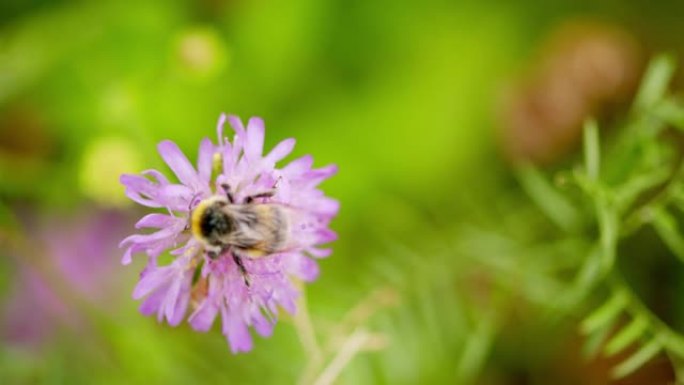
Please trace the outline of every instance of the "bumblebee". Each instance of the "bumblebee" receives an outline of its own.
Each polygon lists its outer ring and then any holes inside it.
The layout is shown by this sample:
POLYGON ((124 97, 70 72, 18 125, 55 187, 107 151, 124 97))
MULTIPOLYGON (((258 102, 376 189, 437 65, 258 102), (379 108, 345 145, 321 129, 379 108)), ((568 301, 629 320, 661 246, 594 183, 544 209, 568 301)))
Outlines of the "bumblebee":
POLYGON ((243 203, 236 203, 229 186, 223 185, 226 196, 215 196, 201 201, 194 209, 191 216, 191 230, 194 237, 204 244, 206 251, 210 259, 215 259, 226 251, 230 251, 234 260, 245 280, 246 285, 249 286, 249 279, 242 258, 258 259, 274 253, 285 251, 289 244, 290 227, 287 209, 284 205, 273 203, 257 203, 255 199, 272 197, 275 192, 273 190, 247 197, 243 203))

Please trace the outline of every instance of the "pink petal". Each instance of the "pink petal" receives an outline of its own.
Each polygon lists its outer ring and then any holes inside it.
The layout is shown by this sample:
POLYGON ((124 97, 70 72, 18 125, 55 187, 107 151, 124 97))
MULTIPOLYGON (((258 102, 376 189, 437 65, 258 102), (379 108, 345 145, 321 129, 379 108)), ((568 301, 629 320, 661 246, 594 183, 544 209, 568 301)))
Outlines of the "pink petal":
POLYGON ((256 161, 262 156, 264 140, 265 131, 263 119, 256 117, 254 117, 249 120, 247 128, 247 138, 245 144, 244 153, 248 160, 256 161))
POLYGON ((160 188, 157 195, 157 200, 172 210, 188 212, 193 199, 199 196, 206 195, 202 192, 197 193, 188 187, 178 184, 172 184, 160 188))
POLYGON ((160 187, 144 177, 137 175, 124 174, 120 176, 120 182, 126 187, 125 191, 125 195, 135 202, 148 207, 154 207, 152 208, 162 207, 163 205, 157 198, 157 193, 160 187))
POLYGON ((175 279, 166 295, 165 304, 165 311, 164 313, 168 323, 172 326, 177 326, 183 319, 189 302, 190 292, 190 281, 185 273, 182 277, 175 277, 175 279))
POLYGON ((175 238, 182 229, 181 224, 176 224, 173 226, 164 228, 156 232, 148 234, 135 234, 127 237, 119 243, 119 247, 122 247, 129 243, 134 244, 139 244, 145 247, 145 243, 151 245, 157 242, 171 238, 175 238))
POLYGON ((224 126, 226 119, 227 118, 225 113, 222 113, 219 118, 217 125, 217 130, 218 142, 219 146, 223 145, 225 140, 224 133, 224 126))
POLYGON ((191 326, 194 330, 204 332, 208 331, 211 327, 216 317, 218 312, 218 308, 213 301, 208 298, 207 297, 189 318, 189 322, 191 326))
POLYGON ((327 228, 321 228, 323 229, 319 229, 316 233, 316 243, 327 243, 333 241, 337 239, 337 234, 333 231, 327 228))
POLYGON ((155 179, 156 179, 157 184, 161 185, 165 185, 170 184, 168 180, 162 173, 158 171, 153 169, 142 171, 141 174, 147 176, 151 176, 155 179))
POLYGON ((308 186, 314 186, 337 173, 338 169, 337 165, 332 164, 318 169, 314 169, 309 171, 305 173, 304 178, 311 184, 308 186))
POLYGON ((169 140, 165 140, 158 144, 158 151, 163 159, 178 178, 180 182, 187 186, 197 186, 199 183, 196 171, 186 157, 175 143, 169 140))
POLYGON ((136 223, 135 226, 137 229, 144 228, 161 228, 171 226, 178 218, 165 214, 153 213, 145 216, 136 223))
POLYGON ((291 273, 296 275, 298 277, 307 282, 311 282, 315 280, 319 275, 320 271, 318 264, 313 260, 309 258, 299 255, 296 259, 292 261, 295 265, 291 267, 291 273))
POLYGON ((205 138, 201 142, 198 155, 198 170, 199 178, 203 185, 208 185, 210 181, 213 166, 213 162, 214 146, 210 139, 205 138))
POLYGON ((313 159, 311 155, 306 155, 292 161, 286 166, 282 169, 282 173, 289 178, 299 177, 301 175, 310 170, 313 163, 313 159))
POLYGON ((326 197, 322 197, 314 201, 312 201, 310 207, 311 211, 316 213, 320 215, 329 216, 333 216, 337 214, 339 210, 340 205, 338 201, 334 199, 326 197))
POLYGON ((145 250, 145 248, 140 245, 136 244, 132 244, 132 245, 128 247, 122 258, 121 262, 123 265, 127 265, 131 263, 132 261, 132 255, 134 254, 145 250))
POLYGON ((294 147, 296 142, 294 138, 290 138, 282 141, 275 146, 264 159, 270 164, 274 164, 281 160, 291 153, 294 147))
POLYGON ((314 247, 310 247, 306 249, 306 250, 309 254, 315 257, 319 258, 323 258, 327 257, 332 254, 332 249, 330 248, 322 248, 324 249, 314 247))
POLYGON ((274 323, 266 318, 263 314, 261 310, 257 309, 253 315, 252 321, 252 325, 259 335, 263 337, 268 337, 272 335, 274 327, 274 323))
POLYGON ((157 290, 147 297, 140 306, 139 311, 144 315, 149 316, 158 312, 163 302, 165 294, 166 294, 164 290, 157 290))
POLYGON ((222 327, 223 333, 227 338, 232 352, 234 353, 250 351, 253 347, 252 340, 246 325, 240 318, 235 315, 229 313, 224 306, 222 309, 222 321, 223 325, 222 327))
POLYGON ((134 299, 139 299, 166 285, 170 285, 174 270, 170 267, 162 267, 147 272, 138 283, 135 288, 132 295, 134 299))
POLYGON ((228 118, 229 123, 238 136, 243 137, 245 136, 245 130, 242 122, 239 117, 238 117, 234 115, 229 115, 228 118))

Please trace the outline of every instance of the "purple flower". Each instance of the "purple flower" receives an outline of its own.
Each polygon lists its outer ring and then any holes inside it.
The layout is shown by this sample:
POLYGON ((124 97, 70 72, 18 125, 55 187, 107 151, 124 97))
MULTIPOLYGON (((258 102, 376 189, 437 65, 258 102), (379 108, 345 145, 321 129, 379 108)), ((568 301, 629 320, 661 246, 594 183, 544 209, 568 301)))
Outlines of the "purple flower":
POLYGON ((10 251, 16 258, 16 272, 7 297, 0 299, 0 336, 6 343, 19 346, 40 347, 62 326, 82 331, 86 320, 74 304, 74 300, 82 300, 108 311, 116 311, 118 307, 117 299, 111 295, 114 287, 119 287, 123 278, 120 271, 113 269, 112 258, 115 254, 118 241, 125 233, 125 223, 131 219, 117 212, 90 207, 69 217, 49 215, 43 215, 30 211, 21 213, 22 226, 31 237, 31 248, 10 251), (63 290, 55 290, 58 284, 63 290))
POLYGON ((179 183, 172 182, 157 170, 148 170, 139 175, 121 175, 121 182, 126 188, 126 195, 139 204, 161 210, 143 217, 135 228, 154 230, 126 237, 120 244, 126 248, 122 263, 129 264, 133 254, 143 252, 148 255, 148 262, 132 295, 137 299, 145 298, 140 311, 147 315, 156 314, 159 321, 165 318, 170 325, 178 325, 189 314, 188 321, 196 331, 208 331, 220 315, 222 329, 233 352, 248 351, 253 347, 249 330, 252 326, 259 335, 268 336, 272 333, 280 307, 291 313, 295 312, 298 293, 292 281, 292 277, 307 281, 316 280, 319 270, 315 259, 328 256, 332 250, 320 246, 336 239, 336 235, 329 227, 330 220, 338 213, 339 202, 324 195, 317 185, 337 172, 335 165, 312 169, 313 159, 308 155, 294 160, 281 169, 275 166, 293 150, 295 139, 287 139, 279 143, 267 154, 263 155, 264 125, 260 118, 251 118, 246 128, 236 116, 227 118, 235 133, 232 141, 225 137, 222 130, 227 116, 221 115, 218 124, 218 144, 205 139, 200 144, 197 167, 193 166, 173 142, 165 140, 158 145, 159 153, 178 179, 179 183), (230 247, 222 248, 218 256, 211 256, 203 241, 195 238, 190 230, 193 210, 202 202, 217 196, 228 197, 227 187, 235 204, 243 204, 252 196, 268 191, 272 194, 252 204, 271 204, 287 208, 288 247, 258 258, 250 258, 238 255, 230 247), (167 250, 174 258, 170 264, 161 266, 156 258, 167 250), (244 271, 236 264, 237 259, 243 262, 244 271))

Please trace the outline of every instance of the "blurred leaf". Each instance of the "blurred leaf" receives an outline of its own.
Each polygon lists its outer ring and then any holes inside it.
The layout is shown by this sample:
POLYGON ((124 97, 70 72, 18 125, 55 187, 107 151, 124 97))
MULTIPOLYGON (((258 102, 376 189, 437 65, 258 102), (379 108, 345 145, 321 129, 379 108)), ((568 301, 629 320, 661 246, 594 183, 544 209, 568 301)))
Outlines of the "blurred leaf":
POLYGON ((559 192, 554 187, 550 185, 546 178, 540 173, 538 169, 530 165, 525 165, 517 169, 517 176, 523 188, 530 197, 549 219, 561 228, 567 231, 577 228, 580 222, 580 215, 574 206, 559 192))
POLYGON ((671 174, 671 170, 666 167, 662 167, 655 170, 650 170, 639 175, 637 175, 629 179, 615 191, 615 206, 620 211, 625 211, 631 207, 640 195, 650 190, 667 181, 668 178, 671 174))
POLYGON ((597 330, 587 336, 586 341, 582 349, 582 354, 585 359, 591 359, 596 357, 600 352, 605 342, 610 334, 613 330, 613 327, 616 322, 616 318, 613 321, 609 322, 602 326, 597 330))
POLYGON ((617 215, 613 209, 606 203, 600 200, 597 204, 597 213, 600 236, 600 243, 602 252, 604 272, 612 269, 615 260, 617 243, 619 231, 619 220, 617 215))
POLYGON ((639 339, 647 329, 649 325, 647 319, 641 316, 636 316, 630 323, 630 324, 624 327, 613 337, 607 343, 604 351, 608 356, 613 355, 621 351, 639 339))
POLYGON ((669 55, 660 55, 652 60, 649 64, 634 103, 634 107, 636 111, 644 111, 654 106, 664 96, 675 69, 675 61, 673 57, 669 55))
POLYGON ((684 358, 684 337, 678 333, 671 331, 673 330, 665 329, 661 328, 661 329, 657 331, 656 336, 663 346, 668 350, 672 352, 681 358, 684 358))
POLYGON ((684 106, 677 100, 669 98, 659 102, 653 109, 653 114, 659 118, 679 129, 684 131, 684 106))
POLYGON ((590 334, 607 325, 614 321, 627 304, 628 302, 628 296, 622 291, 617 291, 600 307, 593 312, 581 322, 580 328, 583 334, 590 334))
POLYGON ((99 4, 84 4, 77 7, 56 7, 48 12, 37 12, 26 18, 14 23, 0 35, 0 103, 4 102, 9 98, 35 82, 48 71, 52 70, 57 63, 78 47, 82 47, 96 39, 102 32, 101 24, 103 13, 103 7, 99 4), (65 36, 69 38, 59 38, 65 36))
POLYGON ((602 261, 599 248, 595 247, 589 252, 582 265, 579 271, 576 275, 571 287, 564 293, 561 299, 553 304, 551 308, 571 309, 575 307, 578 303, 584 299, 591 290, 599 281, 602 276, 602 261))
POLYGON ((600 151, 599 142, 598 125, 594 119, 590 119, 585 122, 583 134, 584 144, 584 155, 585 167, 588 179, 593 182, 597 181, 599 177, 600 159, 600 151))
POLYGON ((680 232, 675 218, 664 209, 660 208, 653 211, 653 218, 652 222, 654 227, 661 238, 674 254, 684 263, 684 239, 680 232))
POLYGON ((628 358, 615 367, 611 373, 613 378, 616 379, 622 378, 632 373, 641 367, 658 353, 662 349, 660 344, 657 340, 653 340, 642 347, 628 358))
POLYGON ((470 334, 466 341, 456 368, 456 372, 459 378, 465 383, 469 383, 473 381, 484 365, 493 341, 495 332, 493 313, 489 311, 489 314, 485 314, 479 319, 476 327, 470 334))

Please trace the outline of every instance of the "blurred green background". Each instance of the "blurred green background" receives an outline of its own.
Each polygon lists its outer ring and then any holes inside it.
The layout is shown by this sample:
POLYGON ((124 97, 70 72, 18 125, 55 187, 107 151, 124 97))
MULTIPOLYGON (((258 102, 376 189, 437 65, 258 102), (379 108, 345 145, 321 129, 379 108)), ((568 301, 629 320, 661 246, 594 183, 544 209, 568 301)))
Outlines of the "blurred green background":
MULTIPOLYGON (((509 151, 538 151, 510 143, 525 135, 511 128, 516 104, 529 89, 543 88, 551 75, 564 80, 565 70, 549 70, 566 49, 552 37, 571 24, 567 38, 616 33, 617 64, 633 69, 621 90, 605 93, 559 126, 568 132, 560 144, 541 141, 546 166, 573 154, 584 114, 621 111, 648 56, 657 51, 684 52, 683 4, 675 1, 419 1, 104 1, 94 2, 2 0, 0 10, 0 384, 269 384, 314 383, 350 336, 366 336, 367 342, 333 378, 339 384, 435 384, 472 382, 487 384, 605 383, 606 363, 582 360, 573 319, 549 326, 520 295, 500 287, 523 285, 533 298, 543 298, 552 279, 512 266, 519 274, 492 275, 471 260, 486 254, 493 265, 509 263, 500 253, 506 240, 482 236, 470 222, 525 235, 538 221, 513 180, 509 151), (306 288, 311 323, 321 346, 320 363, 302 345, 301 320, 282 319, 271 339, 257 339, 254 352, 233 356, 219 330, 196 334, 185 324, 173 329, 141 315, 130 296, 143 260, 123 268, 117 246, 143 212, 125 199, 118 175, 164 166, 154 147, 161 139, 172 139, 193 159, 201 137, 214 138, 216 120, 223 111, 246 118, 259 115, 266 120, 268 147, 289 136, 298 139, 293 157, 311 153, 317 166, 338 163, 340 172, 322 187, 343 204, 333 227, 340 235, 331 258, 321 261, 321 278, 306 288), (492 289, 491 280, 507 282, 492 289)), ((546 135, 543 128, 528 135, 546 135)))

